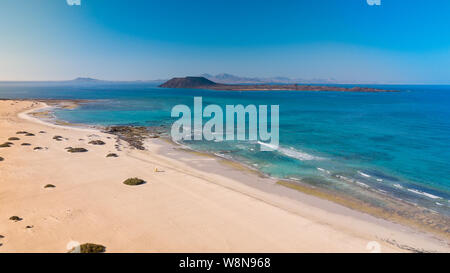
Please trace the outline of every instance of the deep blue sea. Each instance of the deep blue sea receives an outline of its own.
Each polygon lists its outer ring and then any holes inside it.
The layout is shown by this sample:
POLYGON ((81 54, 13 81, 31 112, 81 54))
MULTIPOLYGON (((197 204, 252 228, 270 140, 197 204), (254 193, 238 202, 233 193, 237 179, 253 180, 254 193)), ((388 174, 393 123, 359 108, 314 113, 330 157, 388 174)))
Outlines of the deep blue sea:
POLYGON ((56 109, 55 117, 69 122, 102 125, 116 125, 120 124, 169 127, 177 119, 169 117, 172 107, 178 104, 193 105, 193 96, 203 96, 203 104, 233 105, 240 104, 271 105, 276 104, 280 106, 280 147, 277 151, 261 152, 257 143, 244 141, 224 142, 189 141, 185 144, 197 150, 206 151, 242 162, 271 176, 296 180, 331 189, 345 190, 355 193, 371 190, 394 196, 450 215, 450 86, 416 86, 396 85, 375 87, 402 91, 394 93, 309 92, 289 91, 255 91, 249 92, 182 89, 162 89, 150 84, 75 85, 2 83, 0 87, 0 98, 96 99, 73 110, 56 109))

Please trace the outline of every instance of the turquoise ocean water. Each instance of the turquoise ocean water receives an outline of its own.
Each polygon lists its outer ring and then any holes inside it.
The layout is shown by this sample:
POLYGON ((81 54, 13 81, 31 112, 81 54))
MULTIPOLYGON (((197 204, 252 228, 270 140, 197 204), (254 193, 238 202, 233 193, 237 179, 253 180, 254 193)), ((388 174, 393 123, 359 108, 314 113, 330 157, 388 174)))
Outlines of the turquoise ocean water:
POLYGON ((162 126, 168 130, 176 119, 169 116, 172 106, 179 104, 193 105, 193 96, 203 96, 203 105, 212 104, 224 105, 231 104, 280 105, 280 149, 272 152, 260 152, 258 143, 244 141, 224 142, 190 141, 185 144, 197 150, 206 151, 244 163, 274 177, 303 181, 310 184, 360 195, 367 191, 373 191, 403 199, 411 203, 422 205, 446 215, 450 215, 450 86, 409 86, 401 85, 376 87, 402 91, 397 93, 303 92, 280 91, 237 92, 185 89, 162 89, 150 84, 111 84, 77 85, 2 83, 0 87, 0 98, 96 99, 73 110, 56 109, 55 117, 71 122, 100 125, 116 125, 120 124, 152 126, 162 126))

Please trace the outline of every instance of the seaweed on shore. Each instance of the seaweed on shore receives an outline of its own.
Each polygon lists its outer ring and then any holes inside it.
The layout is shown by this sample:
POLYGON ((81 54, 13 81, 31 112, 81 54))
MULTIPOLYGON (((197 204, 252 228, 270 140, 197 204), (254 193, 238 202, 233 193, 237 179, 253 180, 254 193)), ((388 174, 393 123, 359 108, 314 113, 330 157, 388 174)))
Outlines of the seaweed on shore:
POLYGON ((123 183, 127 185, 133 186, 145 184, 146 182, 144 180, 134 177, 136 178, 130 178, 126 179, 123 183))

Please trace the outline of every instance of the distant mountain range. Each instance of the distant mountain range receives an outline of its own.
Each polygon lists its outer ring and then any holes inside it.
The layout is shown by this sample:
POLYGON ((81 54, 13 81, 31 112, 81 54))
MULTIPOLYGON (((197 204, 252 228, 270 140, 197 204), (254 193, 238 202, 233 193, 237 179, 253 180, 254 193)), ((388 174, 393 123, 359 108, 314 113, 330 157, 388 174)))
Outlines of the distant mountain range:
MULTIPOLYGON (((225 73, 214 75, 205 73, 197 76, 202 77, 219 84, 345 84, 343 83, 352 84, 377 84, 377 82, 342 82, 333 78, 325 79, 318 78, 314 79, 309 79, 281 77, 243 77, 225 73)), ((165 82, 169 79, 146 80, 124 81, 103 80, 87 77, 79 77, 72 80, 50 81, 0 81, 1 84, 13 84, 17 83, 32 84, 70 85, 84 85, 107 84, 134 84, 138 83, 147 84, 160 84, 165 82)))

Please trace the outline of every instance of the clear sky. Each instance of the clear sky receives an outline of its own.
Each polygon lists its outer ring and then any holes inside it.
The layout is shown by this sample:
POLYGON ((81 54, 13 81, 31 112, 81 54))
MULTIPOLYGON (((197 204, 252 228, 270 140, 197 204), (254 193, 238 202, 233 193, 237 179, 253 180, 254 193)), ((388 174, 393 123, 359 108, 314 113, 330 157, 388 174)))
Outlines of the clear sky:
POLYGON ((365 0, 162 0, 81 0, 81 6, 69 6, 65 0, 0 0, 0 80, 64 80, 81 76, 112 80, 145 80, 208 73, 213 74, 225 72, 242 76, 262 77, 279 76, 310 79, 317 78, 333 78, 340 81, 359 82, 375 81, 382 83, 450 83, 450 0, 381 0, 381 6, 369 6, 365 0))

